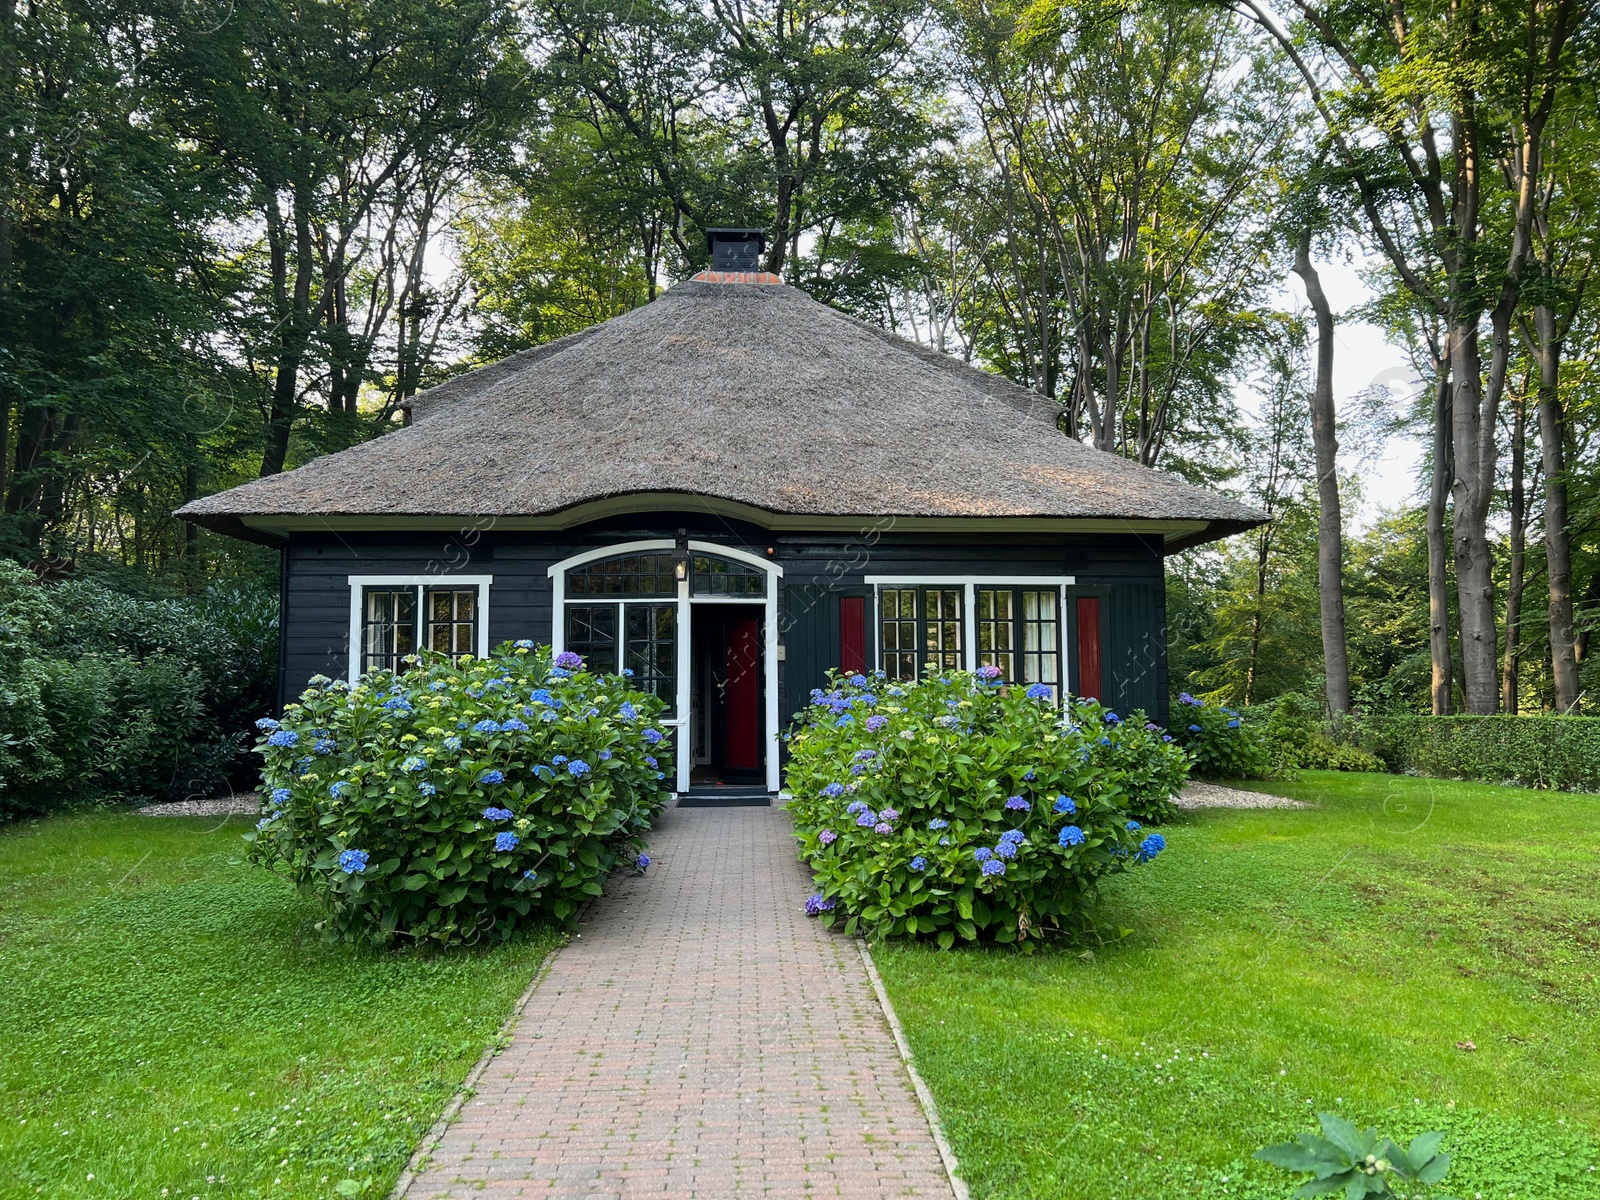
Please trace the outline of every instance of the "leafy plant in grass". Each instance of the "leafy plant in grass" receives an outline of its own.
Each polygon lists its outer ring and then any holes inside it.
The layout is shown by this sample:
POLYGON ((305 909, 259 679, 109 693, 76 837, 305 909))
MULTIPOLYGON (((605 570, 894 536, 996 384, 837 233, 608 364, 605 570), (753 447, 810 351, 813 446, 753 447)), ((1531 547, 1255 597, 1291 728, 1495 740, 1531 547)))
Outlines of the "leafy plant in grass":
POLYGON ((1069 700, 1068 708, 1072 723, 1083 729, 1097 730, 1098 736, 1086 740, 1091 764, 1120 779, 1128 815, 1145 824, 1157 824, 1174 818, 1177 811, 1173 798, 1188 779, 1190 767, 1189 759, 1174 746, 1175 738, 1136 710, 1125 719, 1107 720, 1108 709, 1095 700, 1069 700))
POLYGON ((1195 775, 1210 779, 1240 779, 1265 777, 1270 765, 1268 746, 1260 731, 1246 722, 1236 710, 1208 704, 1184 691, 1172 715, 1171 735, 1190 755, 1195 775))
POLYGON ((817 690, 790 741, 789 804, 800 846, 820 889, 807 905, 814 914, 875 936, 929 936, 948 949, 957 938, 1028 944, 1046 934, 1099 928, 1092 906, 1099 880, 1155 857, 1166 843, 1129 815, 1131 796, 1151 804, 1156 787, 1181 783, 1186 760, 1177 746, 1091 701, 1057 709, 1047 686, 1006 686, 993 667, 938 675, 901 686, 878 676, 833 677, 830 691, 817 690), (1136 749, 1160 761, 1133 775, 1125 765, 1136 749), (1140 737, 1125 737, 1130 723, 1140 737))
POLYGON ((247 837, 253 861, 285 874, 326 907, 328 929, 346 938, 403 938, 447 944, 508 937, 517 928, 548 915, 570 923, 584 898, 600 894, 602 877, 623 862, 643 868, 642 836, 666 803, 656 750, 664 735, 651 724, 663 705, 618 675, 598 676, 581 669, 581 659, 520 641, 485 660, 452 661, 430 653, 402 676, 376 672, 353 686, 319 677, 281 721, 262 720, 263 788, 271 808, 247 837))
POLYGON ((1310 1173, 1313 1177, 1294 1192, 1296 1198, 1309 1198, 1342 1192, 1348 1200, 1371 1196, 1399 1197, 1408 1200, 1419 1197, 1452 1200, 1433 1189, 1448 1173, 1450 1158, 1439 1149, 1444 1135, 1440 1131, 1421 1134, 1406 1147, 1379 1135, 1376 1129, 1359 1130, 1353 1123, 1333 1113, 1318 1113, 1322 1136, 1301 1132, 1294 1141, 1270 1146, 1257 1151, 1254 1157, 1297 1173, 1310 1173))

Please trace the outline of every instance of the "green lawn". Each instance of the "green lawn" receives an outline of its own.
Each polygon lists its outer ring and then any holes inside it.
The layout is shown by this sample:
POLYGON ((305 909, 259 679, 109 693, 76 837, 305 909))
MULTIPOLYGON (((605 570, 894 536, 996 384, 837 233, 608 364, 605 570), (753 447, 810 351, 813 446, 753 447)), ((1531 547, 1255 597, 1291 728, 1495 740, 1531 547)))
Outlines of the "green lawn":
POLYGON ((1456 1195, 1569 1200, 1600 1196, 1600 798, 1393 777, 1308 773, 1298 784, 1261 787, 1315 803, 1315 810, 1210 811, 1187 815, 1163 830, 1170 848, 1150 868, 1115 881, 1106 899, 1126 939, 1086 952, 938 951, 917 947, 880 947, 878 962, 976 1197, 1287 1197, 1291 1177, 1248 1158, 1257 1147, 1314 1126, 1313 1111, 1332 1110, 1395 1134, 1442 1127, 1456 1159, 1448 1181, 1456 1195))
POLYGON ((331 1197, 344 1179, 344 1194, 384 1196, 417 1141, 493 1037, 555 938, 549 933, 491 951, 434 955, 381 954, 325 943, 312 927, 317 911, 276 878, 240 862, 243 822, 92 814, 17 825, 0 830, 0 1197, 331 1197))

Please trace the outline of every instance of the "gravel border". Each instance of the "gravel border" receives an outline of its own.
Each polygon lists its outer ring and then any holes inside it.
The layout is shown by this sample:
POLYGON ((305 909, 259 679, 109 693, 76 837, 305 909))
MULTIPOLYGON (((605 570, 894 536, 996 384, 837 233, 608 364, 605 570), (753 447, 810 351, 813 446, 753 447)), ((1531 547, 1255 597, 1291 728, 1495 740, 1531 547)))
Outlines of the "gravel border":
POLYGON ((138 815, 161 817, 219 816, 230 815, 256 815, 261 809, 260 794, 254 791, 207 799, 196 799, 148 805, 134 810, 138 815))
POLYGON ((1194 810, 1214 808, 1237 809, 1298 809, 1312 807, 1306 803, 1285 797, 1245 790, 1199 781, 1189 781, 1174 799, 1174 804, 1181 809, 1194 810))

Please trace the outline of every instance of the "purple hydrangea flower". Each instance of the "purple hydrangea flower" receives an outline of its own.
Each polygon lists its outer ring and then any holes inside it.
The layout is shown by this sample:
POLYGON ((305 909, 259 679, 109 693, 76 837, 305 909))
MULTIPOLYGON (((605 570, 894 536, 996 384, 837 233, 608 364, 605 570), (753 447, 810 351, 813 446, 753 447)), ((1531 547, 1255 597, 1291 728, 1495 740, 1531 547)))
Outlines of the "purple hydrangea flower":
POLYGON ((893 822, 898 820, 900 816, 897 810, 891 808, 880 811, 880 820, 888 822, 893 822))
POLYGON ((507 831, 497 833, 494 845, 495 852, 503 853, 513 851, 519 846, 521 840, 517 834, 507 831))
POLYGON ((1004 807, 1007 811, 1026 812, 1030 811, 1031 807, 1030 803, 1026 799, 1019 795, 1014 795, 1006 800, 1004 807))
POLYGON ((873 832, 879 835, 887 835, 893 833, 893 826, 885 821, 881 821, 874 826, 873 832))
POLYGON ((824 828, 819 831, 818 838, 820 844, 825 847, 837 840, 837 833, 829 828, 824 828))
POLYGON ((570 671, 575 671, 581 669, 583 665, 583 659, 576 653, 569 651, 564 651, 554 657, 553 662, 554 666, 570 671))
POLYGON ((806 899, 804 908, 806 915, 814 917, 824 912, 834 910, 836 902, 826 897, 821 893, 815 893, 806 899))
POLYGON ((1187 692, 1181 692, 1179 698, 1179 704, 1194 707, 1203 707, 1203 702, 1197 699, 1187 692))
POLYGON ((649 855, 644 853, 640 853, 635 860, 636 865, 641 872, 650 866, 652 861, 649 855))
POLYGON ((866 728, 869 733, 875 733, 880 731, 886 727, 889 723, 889 718, 881 714, 876 714, 869 717, 866 723, 866 728))
POLYGON ((998 666, 992 665, 984 665, 977 668, 975 674, 980 680, 989 681, 999 680, 1002 676, 1002 671, 998 666))

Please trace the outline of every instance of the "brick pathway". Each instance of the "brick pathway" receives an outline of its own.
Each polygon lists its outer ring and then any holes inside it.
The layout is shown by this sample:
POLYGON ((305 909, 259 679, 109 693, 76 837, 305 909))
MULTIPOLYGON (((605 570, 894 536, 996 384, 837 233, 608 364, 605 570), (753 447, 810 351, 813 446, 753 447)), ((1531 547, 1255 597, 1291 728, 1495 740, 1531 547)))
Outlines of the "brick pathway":
POLYGON ((489 1062, 476 1091, 404 1194, 408 1200, 477 1195, 605 1200, 735 1197, 951 1197, 932 1136, 852 940, 824 931, 801 913, 809 879, 795 860, 787 815, 775 807, 671 810, 653 835, 648 878, 617 880, 539 983, 506 1051, 489 1062))

